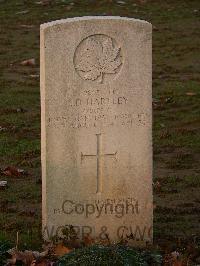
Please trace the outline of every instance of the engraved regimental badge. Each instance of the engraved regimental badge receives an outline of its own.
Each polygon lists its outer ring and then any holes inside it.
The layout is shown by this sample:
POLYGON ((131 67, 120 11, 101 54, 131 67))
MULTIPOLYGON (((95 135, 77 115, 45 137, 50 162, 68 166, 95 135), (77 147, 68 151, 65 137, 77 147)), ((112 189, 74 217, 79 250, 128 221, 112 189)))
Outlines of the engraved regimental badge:
POLYGON ((114 39, 106 35, 100 34, 95 34, 97 35, 92 35, 82 40, 79 44, 75 51, 74 58, 74 66, 77 72, 82 79, 96 82, 101 83, 107 80, 113 79, 120 70, 122 66, 123 62, 122 57, 121 48, 119 47, 114 39))

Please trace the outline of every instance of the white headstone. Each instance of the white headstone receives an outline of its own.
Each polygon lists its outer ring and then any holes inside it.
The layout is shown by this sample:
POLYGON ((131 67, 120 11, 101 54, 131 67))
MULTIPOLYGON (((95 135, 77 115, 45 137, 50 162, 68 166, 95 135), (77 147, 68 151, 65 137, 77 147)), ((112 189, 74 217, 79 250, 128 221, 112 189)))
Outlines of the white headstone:
POLYGON ((41 97, 42 119, 42 154, 43 202, 43 232, 46 238, 59 232, 64 225, 73 225, 80 239, 89 234, 92 238, 103 239, 108 235, 111 241, 116 242, 121 238, 131 234, 134 243, 142 244, 152 240, 152 123, 151 119, 152 113, 151 77, 152 73, 152 49, 151 45, 152 33, 151 24, 141 20, 118 17, 82 17, 51 22, 41 25, 41 97))

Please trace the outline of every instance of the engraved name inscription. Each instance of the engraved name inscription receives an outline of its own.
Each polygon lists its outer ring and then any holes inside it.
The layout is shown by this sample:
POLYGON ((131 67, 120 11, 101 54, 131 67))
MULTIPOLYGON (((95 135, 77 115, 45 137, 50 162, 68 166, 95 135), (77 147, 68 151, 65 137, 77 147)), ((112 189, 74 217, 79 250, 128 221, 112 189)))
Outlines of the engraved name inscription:
POLYGON ((142 111, 135 112, 129 111, 130 109, 128 106, 132 107, 131 97, 128 98, 128 96, 115 89, 108 89, 105 86, 104 90, 88 90, 82 91, 80 95, 72 97, 72 95, 66 95, 66 98, 59 100, 50 101, 49 104, 51 106, 56 106, 56 110, 52 111, 49 115, 47 119, 47 126, 52 127, 58 128, 62 128, 69 127, 74 129, 85 128, 116 126, 130 127, 135 126, 142 126, 146 124, 149 120, 149 116, 148 112, 142 111), (123 107, 127 106, 127 108, 123 107))
POLYGON ((117 104, 121 105, 123 104, 127 104, 128 100, 126 97, 115 97, 111 98, 107 97, 103 97, 95 98, 90 97, 88 98, 82 99, 78 98, 74 99, 70 99, 70 106, 73 107, 86 105, 89 106, 99 105, 97 106, 103 105, 107 105, 112 104, 117 105, 117 104))

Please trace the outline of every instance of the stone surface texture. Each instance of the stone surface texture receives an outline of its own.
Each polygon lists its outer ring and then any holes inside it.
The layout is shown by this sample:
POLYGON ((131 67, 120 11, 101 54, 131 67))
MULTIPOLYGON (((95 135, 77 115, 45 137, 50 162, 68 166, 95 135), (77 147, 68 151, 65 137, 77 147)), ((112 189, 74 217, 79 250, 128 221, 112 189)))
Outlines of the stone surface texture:
POLYGON ((116 242, 122 237, 133 234, 133 244, 140 245, 152 240, 152 225, 153 221, 152 198, 152 96, 151 92, 152 66, 152 29, 151 24, 145 21, 120 17, 82 17, 55 21, 41 25, 41 89, 42 133, 43 227, 44 238, 47 238, 61 231, 63 225, 73 225, 80 239, 89 233, 92 237, 103 239, 108 236, 112 242, 116 242))

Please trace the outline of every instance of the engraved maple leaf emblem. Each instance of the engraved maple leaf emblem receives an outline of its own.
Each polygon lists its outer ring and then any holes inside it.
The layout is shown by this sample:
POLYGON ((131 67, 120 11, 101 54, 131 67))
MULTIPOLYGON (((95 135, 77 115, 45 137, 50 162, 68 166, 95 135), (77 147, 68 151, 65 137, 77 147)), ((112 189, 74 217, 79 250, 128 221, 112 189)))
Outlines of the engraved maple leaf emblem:
POLYGON ((92 38, 88 38, 86 41, 85 46, 83 50, 80 54, 79 60, 76 65, 75 67, 77 70, 82 72, 82 77, 86 80, 91 80, 93 81, 98 79, 99 82, 102 83, 104 74, 115 74, 117 70, 122 63, 120 55, 120 48, 113 47, 113 43, 111 38, 108 37, 106 40, 99 41, 99 40, 92 38))

